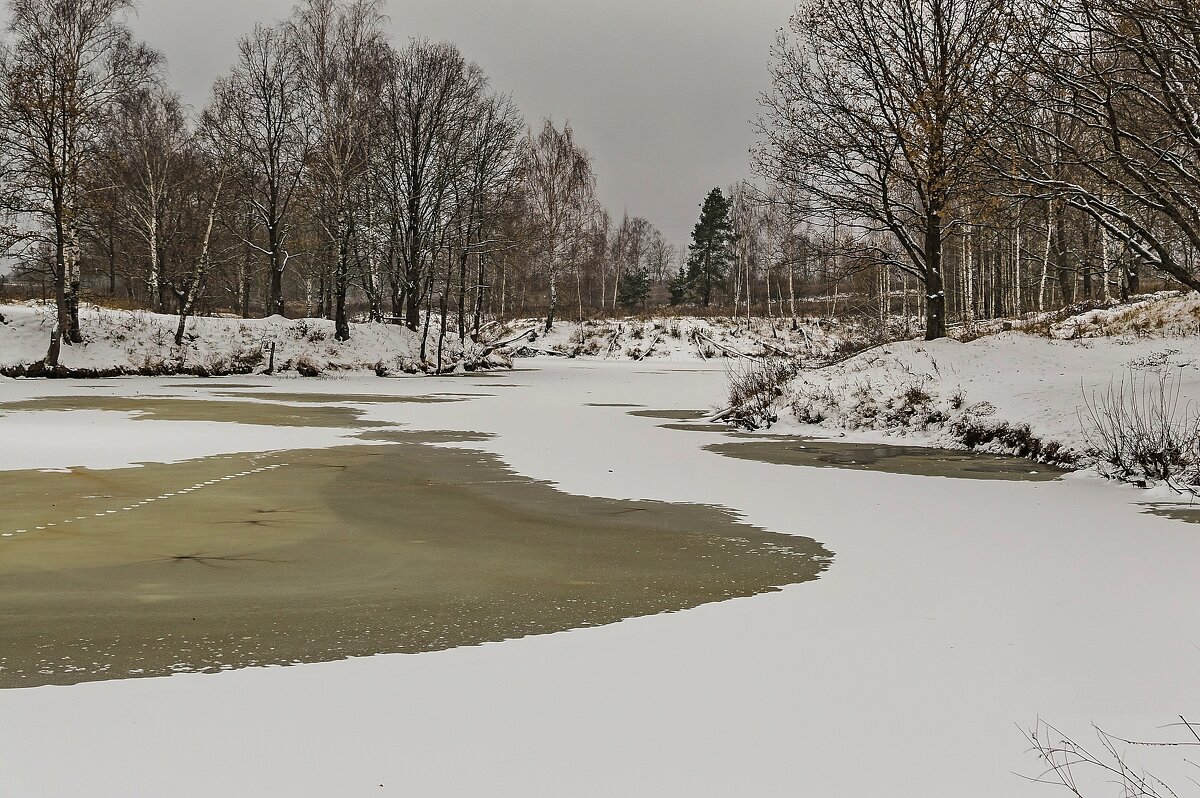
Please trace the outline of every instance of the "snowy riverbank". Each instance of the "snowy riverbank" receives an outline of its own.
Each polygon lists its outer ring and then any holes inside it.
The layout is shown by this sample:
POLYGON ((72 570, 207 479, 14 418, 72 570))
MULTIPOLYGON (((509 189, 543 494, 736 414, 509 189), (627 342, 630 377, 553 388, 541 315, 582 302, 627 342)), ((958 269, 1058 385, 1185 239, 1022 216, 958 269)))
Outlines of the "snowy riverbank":
POLYGON ((968 341, 901 342, 877 348, 830 367, 804 370, 783 387, 773 406, 779 418, 772 431, 790 430, 812 434, 851 433, 857 439, 880 440, 902 437, 914 443, 1015 454, 1062 465, 1090 465, 1095 461, 1091 412, 1113 391, 1142 401, 1144 392, 1156 393, 1161 379, 1177 397, 1174 408, 1181 418, 1200 406, 1200 338, 1194 334, 1200 315, 1200 298, 1166 295, 1130 305, 1091 311, 1040 327, 1040 334, 1016 330, 988 335, 968 341))
MULTIPOLYGON (((416 373, 437 368, 439 337, 436 325, 428 332, 422 360, 422 334, 394 324, 352 324, 350 341, 335 341, 333 321, 318 319, 286 319, 279 317, 246 320, 234 318, 196 317, 188 320, 183 347, 175 347, 174 337, 179 316, 93 307, 81 310, 80 323, 84 344, 62 347, 61 366, 78 376, 193 374, 201 376, 260 373, 268 369, 274 357, 274 373, 310 376, 330 372, 416 373)), ((43 360, 54 324, 53 307, 33 305, 0 306, 0 372, 19 373, 18 368, 43 360)), ((480 349, 469 344, 465 352, 456 335, 446 334, 442 354, 444 368, 461 363, 484 367, 504 364, 500 359, 488 361, 480 349)))
MULTIPOLYGON (((382 375, 436 371, 440 336, 436 318, 427 332, 386 324, 352 324, 350 341, 336 342, 333 322, 321 319, 248 319, 197 317, 188 320, 183 347, 174 346, 178 316, 91 307, 80 312, 84 344, 62 348, 61 362, 66 376, 94 376, 195 374, 203 377, 267 372, 274 346, 274 373, 309 376, 332 373, 376 372, 382 375)), ((787 355, 822 362, 847 347, 861 346, 861 333, 854 328, 820 319, 804 319, 794 326, 786 320, 678 317, 647 317, 578 322, 560 320, 546 333, 543 320, 525 319, 487 328, 480 341, 461 343, 455 330, 449 330, 442 342, 442 369, 507 366, 509 356, 526 357, 548 356, 611 360, 660 360, 690 362, 787 355)), ((53 324, 53 308, 39 305, 0 305, 0 374, 23 375, 22 369, 44 359, 53 324)))

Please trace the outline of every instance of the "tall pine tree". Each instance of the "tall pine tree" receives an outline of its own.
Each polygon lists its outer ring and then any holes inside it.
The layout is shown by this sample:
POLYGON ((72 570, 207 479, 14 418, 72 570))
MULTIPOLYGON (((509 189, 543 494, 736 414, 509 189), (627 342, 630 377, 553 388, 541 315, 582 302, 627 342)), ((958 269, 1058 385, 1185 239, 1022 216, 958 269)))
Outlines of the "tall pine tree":
POLYGON ((719 188, 714 188, 706 198, 702 206, 700 218, 693 230, 693 239, 689 247, 687 282, 690 290, 698 295, 703 306, 707 308, 712 300, 713 289, 723 281, 730 262, 730 249, 735 238, 729 214, 732 203, 723 194, 719 188))

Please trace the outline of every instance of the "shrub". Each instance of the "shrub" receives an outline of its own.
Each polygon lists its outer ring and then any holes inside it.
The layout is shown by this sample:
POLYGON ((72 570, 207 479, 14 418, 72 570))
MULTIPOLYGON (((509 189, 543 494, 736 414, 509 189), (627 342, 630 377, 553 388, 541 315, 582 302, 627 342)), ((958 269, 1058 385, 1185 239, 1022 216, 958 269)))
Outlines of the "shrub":
POLYGON ((302 376, 307 377, 316 377, 320 375, 322 371, 321 367, 305 355, 296 362, 295 367, 296 371, 302 376))
POLYGON ((728 393, 729 405, 746 426, 774 423, 778 418, 776 407, 778 400, 784 395, 784 390, 800 371, 797 361, 781 358, 773 358, 762 360, 747 360, 744 364, 731 367, 728 372, 728 393))
POLYGON ((1081 414, 1081 421, 1090 452, 1101 466, 1110 470, 1109 476, 1141 484, 1153 480, 1191 488, 1200 484, 1200 420, 1192 402, 1182 402, 1180 393, 1181 373, 1163 370, 1153 374, 1131 369, 1128 376, 1110 384, 1104 392, 1084 396, 1085 409, 1081 414))

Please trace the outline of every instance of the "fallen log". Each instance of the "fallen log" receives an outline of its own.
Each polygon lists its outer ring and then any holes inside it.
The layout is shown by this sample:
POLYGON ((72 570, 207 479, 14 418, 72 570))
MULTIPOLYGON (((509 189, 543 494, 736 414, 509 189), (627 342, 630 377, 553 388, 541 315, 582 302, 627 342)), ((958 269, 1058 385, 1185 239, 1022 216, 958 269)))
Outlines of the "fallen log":
POLYGON ((693 334, 698 337, 703 338, 711 344, 721 350, 736 357, 761 362, 762 358, 755 357, 750 355, 725 346, 717 342, 708 336, 694 329, 693 334))
POLYGON ((493 342, 485 346, 483 350, 484 356, 499 348, 512 344, 518 341, 532 333, 536 333, 539 325, 535 325, 519 334, 503 341, 493 342))

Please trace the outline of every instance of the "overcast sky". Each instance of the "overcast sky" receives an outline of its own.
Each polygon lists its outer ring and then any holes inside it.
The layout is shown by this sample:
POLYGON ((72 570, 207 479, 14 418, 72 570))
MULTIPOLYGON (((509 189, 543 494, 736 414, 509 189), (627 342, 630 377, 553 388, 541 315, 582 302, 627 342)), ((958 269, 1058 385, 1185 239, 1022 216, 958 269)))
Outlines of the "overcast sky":
MULTIPOLYGON (((706 191, 747 176, 757 94, 766 87, 768 55, 776 30, 787 22, 794 0, 390 0, 387 9, 396 43, 420 36, 453 41, 485 70, 499 90, 510 91, 530 122, 549 115, 559 122, 570 119, 579 140, 594 155, 601 199, 617 218, 625 210, 652 220, 674 244, 687 242, 706 191)), ((273 21, 288 15, 296 0, 141 0, 134 26, 141 36, 167 55, 172 84, 197 109, 206 101, 212 81, 231 66, 236 40, 256 21, 273 21)))

